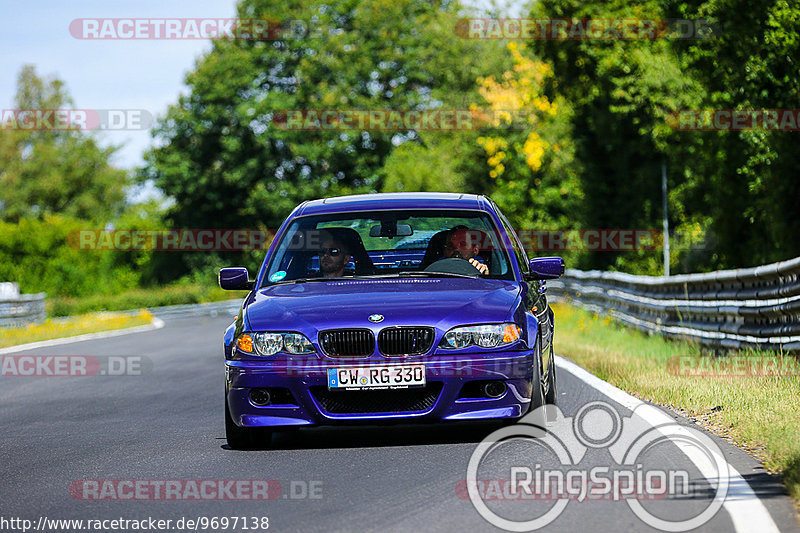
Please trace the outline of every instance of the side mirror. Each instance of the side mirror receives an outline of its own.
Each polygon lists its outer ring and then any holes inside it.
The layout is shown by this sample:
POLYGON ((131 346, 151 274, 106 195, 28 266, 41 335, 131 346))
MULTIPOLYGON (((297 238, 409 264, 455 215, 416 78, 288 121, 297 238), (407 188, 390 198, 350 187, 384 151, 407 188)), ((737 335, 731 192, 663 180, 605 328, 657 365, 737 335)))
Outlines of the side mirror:
POLYGON ((225 290, 251 290, 255 287, 255 282, 249 279, 249 274, 247 269, 243 267, 232 267, 230 268, 224 268, 220 270, 218 279, 220 287, 225 290))
POLYGON ((530 271, 531 271, 529 275, 530 279, 544 280, 551 279, 556 279, 562 276, 565 270, 565 264, 563 258, 559 257, 542 257, 529 260, 530 271))

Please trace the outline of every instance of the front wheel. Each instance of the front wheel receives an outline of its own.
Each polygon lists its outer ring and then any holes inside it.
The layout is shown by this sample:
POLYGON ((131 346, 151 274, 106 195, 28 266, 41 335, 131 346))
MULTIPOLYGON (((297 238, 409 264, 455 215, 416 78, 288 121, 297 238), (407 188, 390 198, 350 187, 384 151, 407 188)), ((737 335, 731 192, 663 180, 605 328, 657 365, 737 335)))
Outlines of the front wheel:
POLYGON ((557 394, 556 371, 556 366, 554 356, 554 352, 551 343, 550 356, 550 364, 546 380, 547 386, 547 391, 545 397, 546 403, 550 405, 557 405, 557 394))
POLYGON ((225 422, 226 438, 229 446, 233 449, 252 449, 265 448, 269 446, 271 442, 272 434, 270 430, 263 428, 250 428, 238 426, 233 420, 231 416, 226 394, 225 403, 225 422))
POLYGON ((535 425, 546 428, 545 403, 545 397, 543 389, 542 378, 541 373, 542 369, 541 352, 541 339, 539 338, 536 343, 535 358, 533 366, 530 412, 534 413, 535 417, 532 421, 535 425))
POLYGON ((557 416, 556 409, 558 398, 556 376, 556 365, 554 357, 554 351, 551 343, 550 354, 550 363, 546 380, 546 386, 547 390, 545 394, 545 401, 547 405, 547 417, 548 421, 555 421, 557 416))

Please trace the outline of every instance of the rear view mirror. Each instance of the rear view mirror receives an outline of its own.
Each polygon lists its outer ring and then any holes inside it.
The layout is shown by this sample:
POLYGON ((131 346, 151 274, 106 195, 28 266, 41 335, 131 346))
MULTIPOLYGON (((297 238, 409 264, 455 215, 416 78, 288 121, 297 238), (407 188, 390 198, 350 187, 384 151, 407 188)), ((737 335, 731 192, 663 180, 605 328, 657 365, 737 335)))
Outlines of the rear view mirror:
POLYGON ((392 238, 409 236, 413 235, 413 231, 410 225, 406 224, 398 224, 389 222, 385 222, 379 225, 372 226, 369 233, 370 237, 388 237, 392 238))
POLYGON ((530 260, 529 264, 530 268, 530 278, 539 280, 556 279, 562 276, 565 270, 565 264, 563 258, 559 257, 542 257, 530 260))
POLYGON ((229 268, 224 268, 220 270, 218 279, 220 287, 225 290, 251 290, 254 288, 255 282, 250 280, 248 270, 243 267, 233 267, 229 268))

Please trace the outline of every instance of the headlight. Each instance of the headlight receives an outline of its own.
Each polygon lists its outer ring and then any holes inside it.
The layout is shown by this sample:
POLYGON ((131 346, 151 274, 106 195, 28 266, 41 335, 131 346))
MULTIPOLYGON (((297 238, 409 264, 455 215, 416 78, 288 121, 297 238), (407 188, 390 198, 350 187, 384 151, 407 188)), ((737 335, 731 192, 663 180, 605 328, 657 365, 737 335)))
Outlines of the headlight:
POLYGON ((285 350, 289 353, 294 354, 310 354, 315 352, 312 344, 304 335, 297 333, 287 333, 283 335, 283 342, 285 350))
POLYGON ((511 323, 503 323, 505 324, 482 325, 457 327, 450 330, 445 334, 438 348, 449 349, 454 349, 463 348, 476 345, 483 348, 491 348, 508 345, 518 340, 521 336, 521 328, 515 324, 511 323))
POLYGON ((254 339, 254 346, 258 355, 270 356, 280 352, 283 345, 283 339, 281 333, 256 333, 253 335, 254 339))
POLYGON ((267 332, 256 332, 258 333, 243 334, 238 337, 236 344, 238 349, 245 353, 263 356, 272 356, 279 352, 283 352, 291 354, 311 354, 315 352, 313 346, 306 336, 298 333, 282 332, 275 333, 267 332))

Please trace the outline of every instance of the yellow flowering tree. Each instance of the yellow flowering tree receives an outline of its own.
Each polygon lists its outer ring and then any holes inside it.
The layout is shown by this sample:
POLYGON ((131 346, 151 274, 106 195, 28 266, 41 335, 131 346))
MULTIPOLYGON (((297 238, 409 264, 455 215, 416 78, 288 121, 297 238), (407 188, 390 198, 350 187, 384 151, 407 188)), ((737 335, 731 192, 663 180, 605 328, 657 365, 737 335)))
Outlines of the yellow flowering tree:
POLYGON ((477 79, 479 93, 485 102, 479 107, 487 110, 487 133, 477 138, 477 143, 485 150, 488 173, 493 183, 492 195, 504 208, 514 224, 523 229, 557 230, 574 228, 582 195, 570 135, 570 108, 561 96, 556 96, 556 83, 553 71, 549 64, 526 55, 524 46, 511 41, 507 47, 512 57, 512 69, 504 72, 499 80, 494 76, 477 79))

